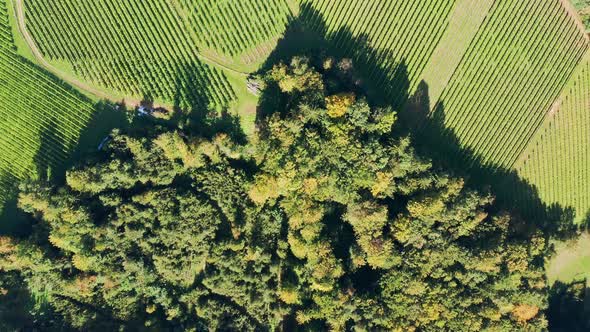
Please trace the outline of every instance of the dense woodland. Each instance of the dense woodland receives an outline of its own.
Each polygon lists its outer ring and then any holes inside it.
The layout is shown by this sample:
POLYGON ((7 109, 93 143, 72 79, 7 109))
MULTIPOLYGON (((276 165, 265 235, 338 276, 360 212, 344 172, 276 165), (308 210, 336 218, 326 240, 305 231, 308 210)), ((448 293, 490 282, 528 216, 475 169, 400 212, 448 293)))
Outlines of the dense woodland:
POLYGON ((542 330, 546 328, 547 286, 542 262, 548 250, 547 235, 517 216, 496 208, 492 194, 469 189, 463 179, 449 174, 415 152, 411 138, 398 134, 395 110, 370 105, 359 87, 351 61, 328 58, 318 62, 299 57, 286 64, 279 64, 261 77, 264 87, 257 133, 247 144, 225 133, 203 135, 187 127, 152 126, 140 131, 115 131, 105 149, 67 172, 65 182, 30 181, 20 187, 19 207, 37 220, 27 238, 0 237, 0 314, 7 330, 24 318, 36 328, 91 331, 177 328, 183 330, 300 330, 489 331, 542 330), (29 303, 18 303, 28 296, 33 297, 29 303))

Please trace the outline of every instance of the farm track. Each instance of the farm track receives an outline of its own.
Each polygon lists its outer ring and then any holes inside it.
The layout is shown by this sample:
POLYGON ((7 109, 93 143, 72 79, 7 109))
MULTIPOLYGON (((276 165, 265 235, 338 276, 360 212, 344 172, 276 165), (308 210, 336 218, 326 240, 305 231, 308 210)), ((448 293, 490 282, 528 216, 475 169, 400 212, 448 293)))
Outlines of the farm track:
MULTIPOLYGON (((222 61, 206 55, 200 53, 196 55, 201 61, 206 62, 213 65, 238 75, 243 76, 247 76, 251 74, 251 72, 241 71, 230 67, 222 62, 222 61)), ((184 25, 187 25, 188 19, 185 14, 180 7, 181 7, 177 0, 172 0, 171 3, 173 7, 176 12, 180 17, 184 25)), ((186 29, 194 40, 198 40, 195 32, 190 29, 186 29)))
POLYGON ((421 78, 428 86, 430 103, 429 108, 433 112, 442 93, 467 53, 467 49, 484 22, 495 0, 457 0, 449 17, 449 23, 443 36, 432 54, 430 59, 423 71, 421 78))
POLYGON ((10 22, 8 6, 13 4, 6 1, 0 4, 0 75, 3 79, 0 91, 0 169, 0 210, 8 197, 14 197, 16 184, 22 179, 41 175, 46 171, 58 169, 66 162, 78 145, 81 134, 95 119, 95 110, 90 99, 84 98, 80 92, 64 82, 35 62, 34 55, 31 55, 32 61, 27 60, 17 53, 12 32, 17 29, 17 22, 10 22))
MULTIPOLYGON (((88 94, 90 94, 100 98, 114 102, 118 102, 121 100, 115 100, 112 96, 89 85, 61 71, 46 61, 26 27, 26 22, 25 17, 23 0, 14 0, 15 10, 17 21, 18 29, 25 41, 27 45, 40 65, 45 69, 65 82, 88 94)), ((131 106, 137 106, 142 102, 133 98, 125 98, 125 103, 131 106)))
MULTIPOLYGON (((66 73, 65 73, 49 63, 38 48, 34 39, 28 31, 26 25, 24 0, 12 0, 15 7, 15 12, 17 21, 18 29, 35 58, 43 68, 65 82, 86 93, 102 99, 117 103, 121 100, 114 98, 109 94, 97 89, 66 73)), ((251 73, 236 70, 225 65, 214 59, 201 54, 197 54, 199 60, 235 74, 245 77, 251 73)), ((134 107, 141 105, 141 100, 133 97, 126 96, 124 99, 125 104, 134 107)), ((155 104, 154 107, 170 107, 170 105, 161 105, 155 104)))
POLYGON ((590 34, 586 33, 586 28, 581 17, 580 16, 578 12, 570 1, 572 0, 560 0, 560 1, 565 9, 568 13, 570 15, 574 18, 577 25, 584 34, 586 34, 586 39, 590 41, 590 34))

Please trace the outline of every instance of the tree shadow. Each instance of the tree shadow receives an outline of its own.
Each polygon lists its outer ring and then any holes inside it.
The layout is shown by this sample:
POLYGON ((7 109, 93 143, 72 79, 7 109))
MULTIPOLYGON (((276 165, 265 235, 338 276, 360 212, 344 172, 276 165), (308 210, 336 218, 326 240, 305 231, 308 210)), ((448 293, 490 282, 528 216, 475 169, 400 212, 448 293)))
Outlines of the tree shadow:
POLYGON ((547 311, 547 316, 549 323, 549 331, 562 332, 590 331, 590 296, 590 290, 587 286, 586 280, 578 280, 567 284, 559 281, 555 282, 550 289, 549 302, 549 307, 547 311))
POLYGON ((515 170, 508 169, 487 164, 475 153, 470 149, 463 146, 452 128, 446 127, 444 104, 440 101, 433 111, 429 111, 430 101, 428 95, 428 85, 422 81, 418 86, 417 90, 409 99, 400 116, 407 132, 413 136, 417 151, 433 160, 434 164, 466 179, 469 186, 482 191, 490 190, 496 198, 495 204, 497 208, 510 211, 514 214, 527 222, 526 226, 532 230, 537 229, 542 229, 554 239, 565 240, 578 235, 579 229, 575 222, 575 210, 571 207, 564 207, 558 204, 547 205, 541 199, 537 188, 519 176, 515 170))
POLYGON ((130 124, 127 114, 127 110, 124 105, 116 104, 105 101, 100 101, 94 107, 94 115, 88 124, 80 134, 77 145, 70 154, 68 159, 62 164, 58 171, 52 179, 59 183, 63 183, 66 170, 78 163, 86 157, 99 153, 99 147, 115 128, 124 129, 129 128, 130 124))
POLYGON ((177 86, 175 90, 173 113, 167 124, 177 128, 182 128, 185 132, 198 135, 204 137, 211 138, 219 133, 224 133, 228 135, 235 141, 241 144, 247 143, 247 137, 242 128, 240 114, 233 114, 229 112, 229 100, 224 100, 222 105, 217 101, 213 100, 207 90, 203 88, 196 76, 198 64, 184 65, 178 72, 176 80, 177 86))
POLYGON ((210 108, 211 99, 207 90, 201 83, 197 75, 200 68, 199 63, 180 64, 177 68, 176 72, 173 104, 176 112, 176 110, 186 113, 189 113, 193 111, 197 111, 210 108))
POLYGON ((143 94, 143 97, 141 101, 140 102, 140 106, 145 108, 152 109, 154 106, 154 98, 151 92, 147 92, 143 94))
MULTIPOLYGON (((39 134, 40 145, 34 157, 37 179, 50 180, 59 185, 64 183, 66 170, 83 160, 98 157, 98 148, 116 127, 133 131, 142 128, 158 126, 176 128, 185 126, 187 130, 212 138, 217 132, 225 132, 239 142, 246 142, 246 136, 241 128, 239 116, 228 113, 227 107, 223 107, 219 110, 212 110, 210 106, 216 102, 219 106, 219 100, 209 101, 210 89, 203 87, 200 72, 202 65, 197 63, 178 68, 174 102, 175 106, 170 119, 161 119, 153 117, 136 117, 131 120, 130 113, 123 104, 117 104, 106 101, 95 103, 93 115, 81 131, 75 146, 63 139, 55 126, 49 125, 42 128, 39 134)), ((5 174, 1 183, 6 192, 0 212, 0 234, 25 235, 29 233, 32 221, 30 217, 17 209, 18 179, 5 174)), ((40 71, 56 84, 62 87, 83 101, 91 103, 88 98, 55 76, 23 58, 23 65, 34 67, 32 70, 40 71)), ((146 92, 142 101, 142 106, 152 109, 154 102, 152 93, 146 92)), ((50 118, 44 123, 52 123, 50 118)))
POLYGON ((305 1, 300 6, 300 14, 297 18, 293 19, 275 49, 261 68, 259 74, 267 71, 280 62, 288 62, 293 56, 305 55, 311 58, 314 63, 321 67, 321 61, 327 57, 350 58, 354 64, 354 71, 357 75, 352 83, 366 94, 374 104, 392 106, 396 109, 401 109, 408 98, 408 92, 410 85, 408 77, 407 65, 403 58, 398 62, 388 61, 396 56, 392 50, 373 48, 369 42, 369 37, 365 34, 354 35, 348 26, 344 26, 335 31, 329 32, 325 20, 320 12, 314 8, 312 2, 305 1), (389 91, 384 95, 383 91, 389 91))
POLYGON ((6 174, 0 178, 3 191, 2 194, 4 199, 3 204, 0 208, 0 235, 4 235, 9 234, 16 237, 25 237, 30 233, 31 229, 30 216, 18 209, 16 199, 17 199, 16 194, 18 190, 18 183, 17 179, 10 175, 6 174))
MULTIPOLYGON (((36 170, 36 177, 41 180, 53 181, 59 184, 64 184, 66 170, 79 163, 82 159, 97 153, 99 145, 111 132, 115 128, 124 128, 129 124, 124 110, 120 106, 105 101, 95 104, 93 116, 81 131, 76 146, 70 146, 59 134, 55 126, 45 126, 39 134, 40 145, 33 160, 36 170)), ((8 234, 16 236, 25 236, 30 232, 32 223, 31 216, 24 213, 18 209, 17 204, 18 186, 19 180, 6 174, 2 183, 7 183, 7 198, 1 211, 0 218, 0 234, 8 234)))
POLYGON ((310 3, 306 3, 300 4, 299 16, 292 18, 285 30, 282 37, 280 37, 276 46, 261 66, 257 74, 262 74, 271 69, 276 64, 289 62, 292 57, 299 55, 323 55, 326 51, 326 38, 327 30, 323 19, 320 13, 313 8, 310 3))
POLYGON ((587 232, 590 232, 590 209, 589 209, 582 220, 579 224, 580 229, 587 232))
MULTIPOLYGON (((287 62, 292 56, 303 55, 308 56, 317 68, 322 68, 321 61, 327 57, 348 58, 353 60, 355 76, 351 78, 351 88, 367 95, 370 105, 378 107, 389 106, 396 110, 399 118, 393 136, 408 135, 412 136, 417 153, 433 160, 435 166, 453 174, 465 178, 469 187, 485 191, 490 190, 496 197, 496 208, 508 210, 527 223, 521 226, 532 230, 540 228, 555 238, 564 239, 577 235, 578 230, 574 222, 575 210, 570 207, 563 207, 557 204, 549 206, 542 201, 536 188, 518 175, 516 171, 487 165, 470 149, 464 148, 454 131, 445 126, 445 115, 444 104, 438 103, 435 110, 430 110, 430 100, 427 82, 421 82, 415 91, 410 91, 408 67, 404 59, 394 63, 395 51, 372 48, 366 35, 355 35, 347 26, 329 33, 324 19, 319 11, 315 10, 309 1, 301 4, 299 17, 294 19, 276 48, 262 68, 261 73, 269 69, 279 61, 287 62)), ((281 99, 279 88, 270 86, 261 96, 258 109, 257 121, 280 109, 281 99)))

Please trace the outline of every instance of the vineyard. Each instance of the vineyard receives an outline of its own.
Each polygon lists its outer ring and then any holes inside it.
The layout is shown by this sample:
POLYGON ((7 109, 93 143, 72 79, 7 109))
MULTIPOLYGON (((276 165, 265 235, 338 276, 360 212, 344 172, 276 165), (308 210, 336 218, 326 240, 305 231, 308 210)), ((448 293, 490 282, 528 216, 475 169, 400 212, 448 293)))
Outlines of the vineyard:
POLYGON ((578 218, 584 218, 590 210, 590 170, 588 166, 590 162, 590 52, 588 52, 561 96, 551 114, 536 135, 522 155, 519 161, 515 166, 521 176, 538 188, 541 198, 548 203, 558 203, 564 206, 570 206, 576 209, 578 218))
POLYGON ((486 21, 476 36, 437 104, 444 112, 444 123, 460 141, 463 146, 470 149, 485 163, 510 168, 542 122, 551 105, 588 47, 587 37, 580 30, 573 18, 569 16, 559 1, 533 0, 529 1, 512 0, 508 1, 496 1, 486 21))
POLYGON ((117 95, 153 99, 167 105, 175 105, 183 108, 194 107, 224 106, 235 99, 235 92, 223 72, 199 61, 197 45, 192 41, 173 5, 167 1, 142 1, 82 0, 78 1, 58 0, 25 0, 27 26, 44 56, 49 60, 58 63, 66 63, 77 76, 117 95))
MULTIPOLYGON (((582 209, 590 204, 590 195, 575 186, 586 179, 587 153, 584 149, 588 142, 585 114, 588 109, 588 68, 580 64, 589 47, 588 38, 560 0, 411 0, 407 1, 375 0, 184 0, 154 1, 76 0, 24 0, 27 29, 45 59, 65 73, 90 84, 118 100, 151 98, 161 105, 185 108, 221 108, 248 100, 248 109, 255 109, 256 99, 246 91, 245 78, 247 73, 257 70, 293 21, 304 22, 304 29, 320 34, 339 55, 352 58, 364 81, 388 102, 400 109, 423 81, 429 92, 429 108, 443 123, 450 141, 457 140, 471 159, 492 167, 515 169, 539 188, 542 197, 548 202, 558 202, 582 209), (574 160, 570 165, 560 164, 559 159, 574 160)), ((24 68, 20 74, 7 77, 1 101, 26 110, 3 115, 9 122, 29 123, 27 132, 33 133, 27 144, 32 147, 26 160, 35 158, 34 151, 47 142, 61 142, 63 146, 49 144, 45 157, 60 160, 75 142, 76 134, 89 118, 90 106, 71 91, 16 56, 10 47, 4 46, 1 60, 4 72, 13 67, 24 68), (29 95, 38 96, 39 102, 4 92, 29 89, 33 80, 40 82, 29 95), (79 110, 83 116, 68 118, 69 110, 79 110), (51 131, 43 129, 53 123, 61 123, 64 127, 51 126, 51 131), (50 116, 36 109, 54 109, 50 116)), ((33 162, 11 162, 16 153, 1 156, 13 168, 0 167, 0 179, 19 178, 29 173, 33 162)), ((13 132, 2 136, 2 150, 19 145, 19 138, 13 132)), ((4 21, 2 38, 4 45, 10 45, 11 31, 4 21)), ((253 127, 254 111, 244 115, 253 127)))
POLYGON ((405 98, 399 91, 406 88, 411 95, 421 81, 433 85, 432 105, 444 116, 444 126, 450 129, 448 134, 457 137, 464 148, 472 151, 474 156, 486 164, 510 168, 541 124, 547 111, 560 92, 588 47, 587 38, 559 0, 503 1, 436 0, 428 1, 343 1, 309 0, 303 2, 302 12, 311 28, 324 33, 334 49, 361 62, 366 80, 380 88, 379 92, 394 99, 390 101, 397 105, 395 98, 405 98), (366 48, 360 47, 359 42, 366 43, 366 48), (408 76, 400 79, 400 73, 408 76))
POLYGON ((17 180, 29 177, 55 166, 66 160, 77 143, 81 131, 92 119, 93 110, 92 105, 77 93, 59 83, 30 63, 16 55, 11 33, 5 2, 0 2, 0 134, 0 195, 0 211, 5 200, 15 192, 11 191, 17 180))
POLYGON ((278 37, 282 35, 292 18, 290 9, 286 0, 275 0, 261 1, 249 0, 245 1, 241 0, 218 1, 214 0, 179 0, 180 7, 186 14, 189 29, 193 31, 198 46, 203 49, 214 50, 219 56, 239 57, 238 61, 248 64, 257 62, 265 58, 272 50, 278 37))
POLYGON ((420 76, 447 27, 449 15, 456 0, 427 0, 397 1, 381 0, 368 2, 361 0, 342 0, 338 1, 326 0, 311 0, 303 2, 302 9, 303 21, 308 22, 312 29, 324 33, 334 49, 368 66, 360 69, 365 73, 366 78, 381 89, 380 93, 397 95, 397 91, 408 88, 412 91, 420 81, 420 76), (393 80, 401 74, 407 74, 407 80, 393 80), (368 49, 359 48, 359 41, 366 41, 368 49))

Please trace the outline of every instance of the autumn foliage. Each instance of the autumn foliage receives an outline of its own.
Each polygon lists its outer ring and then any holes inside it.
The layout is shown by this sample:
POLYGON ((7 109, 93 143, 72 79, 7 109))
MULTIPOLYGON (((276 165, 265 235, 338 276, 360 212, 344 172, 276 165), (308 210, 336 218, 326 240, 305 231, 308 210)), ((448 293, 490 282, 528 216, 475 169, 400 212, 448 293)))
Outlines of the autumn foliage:
POLYGON ((21 208, 37 218, 38 226, 28 239, 0 239, 0 270, 21 276, 30 291, 44 294, 45 303, 77 330, 161 330, 278 331, 282 330, 437 331, 509 331, 546 329, 547 286, 542 264, 546 245, 544 233, 520 227, 522 220, 496 207, 491 193, 474 191, 463 179, 448 174, 414 152, 411 139, 395 132, 396 111, 371 105, 362 92, 341 81, 340 66, 328 66, 298 57, 289 64, 278 65, 264 76, 268 89, 276 88, 276 110, 260 120, 258 134, 245 146, 222 134, 208 139, 176 130, 156 128, 147 133, 115 133, 100 158, 68 171, 64 185, 35 182, 24 184, 19 202, 21 208))
POLYGON ((326 104, 327 113, 330 117, 334 118, 338 118, 344 116, 347 112, 349 108, 355 103, 356 97, 354 93, 343 93, 335 95, 329 96, 325 98, 326 104))

